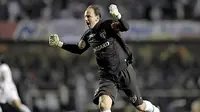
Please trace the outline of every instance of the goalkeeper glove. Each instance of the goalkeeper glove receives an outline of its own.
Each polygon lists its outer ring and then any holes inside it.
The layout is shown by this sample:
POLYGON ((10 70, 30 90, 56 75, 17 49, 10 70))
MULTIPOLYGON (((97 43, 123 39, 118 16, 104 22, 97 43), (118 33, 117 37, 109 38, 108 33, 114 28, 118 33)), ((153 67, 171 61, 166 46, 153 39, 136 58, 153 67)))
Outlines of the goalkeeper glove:
POLYGON ((121 15, 118 10, 117 6, 113 4, 112 3, 109 7, 109 12, 112 16, 114 19, 121 19, 121 15))
POLYGON ((54 35, 49 36, 49 45, 55 47, 62 47, 63 45, 63 41, 62 43, 59 39, 59 36, 56 34, 52 34, 54 35))

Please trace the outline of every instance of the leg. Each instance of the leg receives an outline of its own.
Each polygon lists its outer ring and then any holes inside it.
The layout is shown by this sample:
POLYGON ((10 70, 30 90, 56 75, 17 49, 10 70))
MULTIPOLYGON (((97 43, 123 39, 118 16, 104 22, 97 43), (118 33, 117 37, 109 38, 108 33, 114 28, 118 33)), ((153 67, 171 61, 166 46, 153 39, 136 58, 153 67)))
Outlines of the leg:
POLYGON ((26 105, 22 104, 20 100, 15 100, 12 102, 12 106, 13 106, 20 112, 32 112, 30 110, 26 105))
POLYGON ((101 112, 111 112, 112 102, 112 98, 111 100, 110 96, 106 95, 101 95, 99 98, 99 104, 98 105, 101 112))
POLYGON ((115 85, 111 80, 105 79, 100 79, 99 87, 96 91, 94 97, 94 101, 93 99, 94 104, 98 105, 100 112, 111 112, 111 109, 114 104, 114 101, 117 94, 117 89, 115 85))
POLYGON ((120 81, 121 82, 120 85, 120 89, 124 91, 125 93, 129 98, 129 99, 131 102, 136 108, 138 110, 142 112, 160 112, 158 108, 154 106, 151 102, 143 100, 140 94, 139 87, 138 89, 136 78, 136 74, 132 66, 133 65, 129 65, 127 69, 126 69, 119 73, 122 77, 120 81))
POLYGON ((7 102, 16 109, 20 112, 31 112, 29 108, 23 104, 22 105, 21 100, 19 96, 16 88, 15 85, 10 86, 10 87, 9 91, 10 90, 7 95, 7 102))
POLYGON ((19 111, 21 106, 21 101, 19 100, 13 100, 11 103, 11 105, 18 109, 19 111))

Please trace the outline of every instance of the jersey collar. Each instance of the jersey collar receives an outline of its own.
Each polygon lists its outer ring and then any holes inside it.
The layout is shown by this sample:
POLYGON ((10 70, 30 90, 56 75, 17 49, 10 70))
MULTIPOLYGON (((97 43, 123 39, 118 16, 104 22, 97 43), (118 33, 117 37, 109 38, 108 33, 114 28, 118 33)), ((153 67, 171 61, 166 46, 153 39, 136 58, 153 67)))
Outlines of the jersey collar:
POLYGON ((98 27, 99 27, 102 22, 100 19, 92 29, 92 31, 96 31, 98 27))

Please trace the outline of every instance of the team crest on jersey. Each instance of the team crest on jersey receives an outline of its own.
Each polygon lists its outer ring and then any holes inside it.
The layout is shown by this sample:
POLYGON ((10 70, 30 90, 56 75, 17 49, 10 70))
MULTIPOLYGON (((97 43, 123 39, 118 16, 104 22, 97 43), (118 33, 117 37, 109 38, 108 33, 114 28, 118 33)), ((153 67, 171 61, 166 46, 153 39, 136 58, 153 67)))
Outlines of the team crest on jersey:
POLYGON ((100 37, 101 37, 105 39, 106 38, 106 34, 105 30, 102 30, 100 33, 100 37))

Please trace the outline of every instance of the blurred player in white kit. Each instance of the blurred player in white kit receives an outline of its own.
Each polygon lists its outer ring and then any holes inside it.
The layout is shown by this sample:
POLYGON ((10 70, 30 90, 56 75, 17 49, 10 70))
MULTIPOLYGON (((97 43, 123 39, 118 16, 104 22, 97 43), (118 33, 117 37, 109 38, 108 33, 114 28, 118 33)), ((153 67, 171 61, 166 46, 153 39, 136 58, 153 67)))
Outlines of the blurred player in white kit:
POLYGON ((4 108, 9 107, 4 105, 9 105, 9 106, 14 108, 14 110, 21 112, 31 112, 29 108, 23 104, 22 105, 21 100, 18 94, 17 89, 13 81, 12 77, 12 73, 10 67, 6 64, 4 60, 4 56, 0 56, 0 112, 1 112, 1 109, 4 112, 6 112, 9 111, 4 108))

